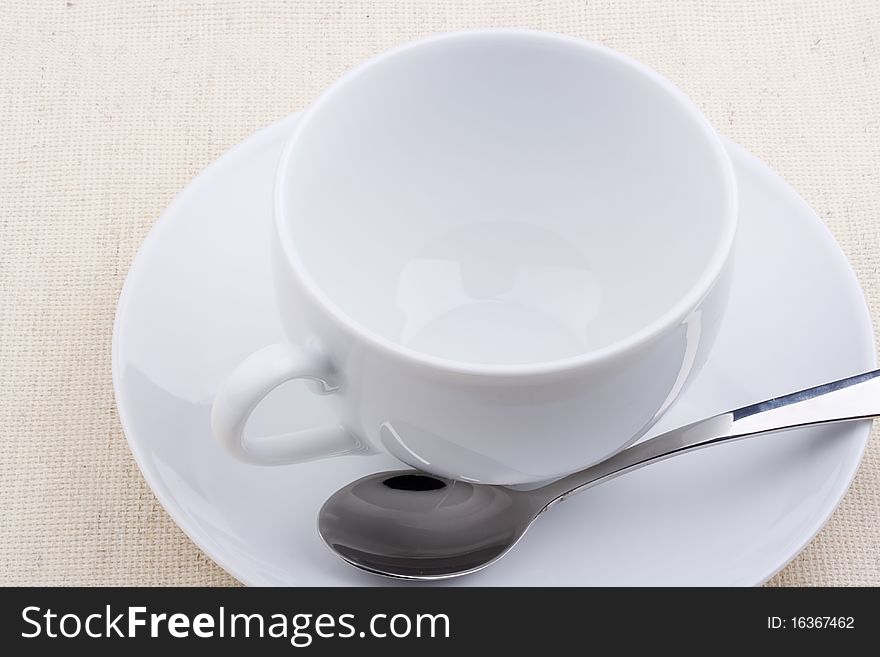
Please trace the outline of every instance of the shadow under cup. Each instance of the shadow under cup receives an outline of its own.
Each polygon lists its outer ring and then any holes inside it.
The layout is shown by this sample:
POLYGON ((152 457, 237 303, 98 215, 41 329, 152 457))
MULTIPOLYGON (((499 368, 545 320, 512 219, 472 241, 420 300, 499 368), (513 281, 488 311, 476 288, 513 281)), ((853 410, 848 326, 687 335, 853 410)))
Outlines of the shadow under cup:
POLYGON ((645 331, 678 310, 728 250, 730 195, 716 140, 673 86, 606 49, 570 39, 537 33, 501 31, 427 40, 385 55, 341 79, 321 97, 303 121, 282 181, 280 213, 304 275, 321 294, 323 302, 364 331, 410 351, 456 363, 511 366, 559 361, 598 351, 645 331))

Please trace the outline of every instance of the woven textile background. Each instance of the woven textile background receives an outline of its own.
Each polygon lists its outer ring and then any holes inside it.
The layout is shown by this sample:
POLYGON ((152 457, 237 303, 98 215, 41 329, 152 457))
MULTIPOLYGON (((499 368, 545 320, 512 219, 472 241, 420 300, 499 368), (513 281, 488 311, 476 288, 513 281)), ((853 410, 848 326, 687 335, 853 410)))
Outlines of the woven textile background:
MULTIPOLYGON (((878 327, 880 320, 880 2, 842 0, 773 2, 632 0, 616 2, 576 0, 310 2, 86 0, 5 0, 0 6, 0 584, 231 584, 235 581, 201 553, 172 522, 146 486, 127 447, 115 410, 110 373, 110 342, 116 299, 138 246, 163 209, 198 171, 251 132, 307 105, 323 87, 356 62, 402 42, 435 32, 478 26, 522 26, 557 31, 596 40, 638 58, 672 79, 702 107, 716 127, 763 159, 794 185, 827 223, 854 265, 878 327)), ((875 434, 853 487, 828 526, 796 560, 771 581, 777 585, 880 585, 880 447, 875 434)))

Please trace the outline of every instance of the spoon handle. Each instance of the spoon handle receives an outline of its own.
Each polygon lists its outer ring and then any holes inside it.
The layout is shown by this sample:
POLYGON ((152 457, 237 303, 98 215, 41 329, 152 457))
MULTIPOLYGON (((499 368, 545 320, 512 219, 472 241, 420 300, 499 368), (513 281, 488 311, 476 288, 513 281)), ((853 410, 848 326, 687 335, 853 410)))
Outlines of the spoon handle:
POLYGON ((671 431, 623 450, 614 456, 584 470, 574 473, 532 492, 549 501, 542 510, 546 509, 569 496, 603 482, 653 463, 713 445, 806 426, 866 419, 880 416, 880 369, 767 400, 714 416, 671 431))

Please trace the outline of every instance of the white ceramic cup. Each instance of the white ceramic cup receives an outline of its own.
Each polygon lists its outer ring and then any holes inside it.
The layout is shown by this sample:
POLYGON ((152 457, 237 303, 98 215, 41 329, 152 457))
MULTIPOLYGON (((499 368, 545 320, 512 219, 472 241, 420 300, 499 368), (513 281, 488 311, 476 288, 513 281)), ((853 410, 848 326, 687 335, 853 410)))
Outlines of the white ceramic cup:
POLYGON ((737 216, 736 179, 722 143, 700 111, 672 83, 624 55, 578 39, 525 30, 478 30, 434 37, 398 48, 360 65, 333 84, 303 113, 283 152, 277 172, 272 253, 277 297, 290 342, 268 346, 246 359, 220 387, 211 413, 215 435, 236 457, 252 463, 281 464, 351 453, 388 452, 407 464, 435 474, 484 483, 521 484, 546 480, 589 466, 631 444, 657 420, 701 366, 717 332, 726 303, 737 216), (245 423, 263 396, 290 379, 308 379, 335 401, 339 424, 280 436, 244 438, 245 423))

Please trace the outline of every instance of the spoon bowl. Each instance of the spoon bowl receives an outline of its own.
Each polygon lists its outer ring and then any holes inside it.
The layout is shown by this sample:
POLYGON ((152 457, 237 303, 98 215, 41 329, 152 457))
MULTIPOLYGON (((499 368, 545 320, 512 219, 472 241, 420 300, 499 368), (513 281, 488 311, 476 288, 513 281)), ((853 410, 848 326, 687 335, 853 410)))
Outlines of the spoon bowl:
POLYGON ((519 491, 501 486, 477 485, 407 470, 370 474, 342 488, 326 501, 319 514, 319 533, 328 547, 350 564, 367 571, 392 577, 410 579, 439 579, 476 571, 494 562, 514 546, 540 510, 535 508, 535 498, 519 491))

